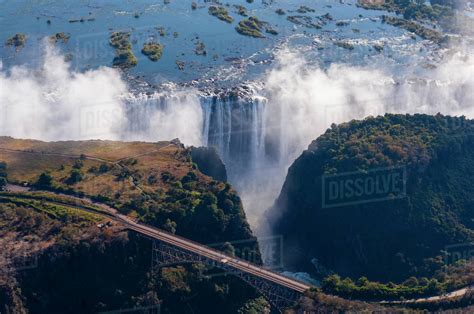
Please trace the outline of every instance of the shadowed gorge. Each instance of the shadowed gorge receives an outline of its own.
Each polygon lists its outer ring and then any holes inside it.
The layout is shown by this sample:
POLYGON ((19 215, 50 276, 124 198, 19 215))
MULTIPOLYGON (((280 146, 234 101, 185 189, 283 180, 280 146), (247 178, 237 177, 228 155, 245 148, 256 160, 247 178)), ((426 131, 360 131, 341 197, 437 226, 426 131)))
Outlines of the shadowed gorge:
POLYGON ((364 313, 473 312, 474 301, 474 137, 474 2, 461 0, 246 0, 174 0, 0 1, 0 314, 185 313, 236 314, 364 313))
POLYGON ((387 115, 359 120, 355 120, 332 127, 314 141, 291 166, 279 197, 269 214, 273 217, 275 232, 284 234, 286 245, 295 251, 287 256, 287 264, 299 269, 305 269, 318 276, 328 276, 327 270, 357 279, 364 276, 372 280, 401 282, 411 276, 433 276, 435 272, 454 262, 459 251, 449 246, 473 242, 474 233, 472 200, 474 191, 470 183, 473 166, 473 121, 462 117, 415 115, 387 115), (400 177, 400 191, 387 184, 388 193, 373 199, 378 190, 368 189, 367 182, 361 188, 359 198, 345 198, 349 193, 357 195, 357 185, 351 187, 352 178, 343 175, 357 173, 356 178, 380 179, 376 184, 376 189, 384 187, 382 179, 394 178, 394 173, 400 177), (327 181, 337 183, 334 202, 330 204, 331 196, 325 188, 333 189, 327 181))

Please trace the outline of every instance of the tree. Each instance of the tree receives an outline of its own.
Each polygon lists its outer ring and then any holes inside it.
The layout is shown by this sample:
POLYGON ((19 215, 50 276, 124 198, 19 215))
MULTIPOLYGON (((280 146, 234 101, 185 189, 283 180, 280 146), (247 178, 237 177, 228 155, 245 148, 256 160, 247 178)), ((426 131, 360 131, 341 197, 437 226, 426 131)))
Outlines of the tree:
POLYGON ((7 177, 7 166, 6 162, 1 162, 0 160, 0 177, 8 178, 7 177))
POLYGON ((357 285, 360 287, 366 286, 369 282, 370 281, 366 278, 368 277, 360 277, 357 282, 357 285))
POLYGON ((35 185, 40 188, 51 188, 53 179, 48 173, 42 172, 44 173, 41 173, 35 185))
POLYGON ((227 242, 225 242, 221 247, 220 249, 226 254, 231 256, 235 256, 235 249, 231 243, 227 242))
POLYGON ((81 169, 82 168, 84 164, 83 163, 83 159, 80 158, 80 159, 75 160, 74 165, 73 163, 73 168, 77 169, 81 169))
POLYGON ((109 171, 109 169, 110 169, 108 165, 104 163, 102 163, 99 168, 99 172, 101 173, 105 173, 109 171))
POLYGON ((333 292, 337 291, 337 290, 341 284, 341 280, 339 276, 335 274, 333 274, 323 279, 322 286, 323 290, 329 292, 333 292))
POLYGON ((0 177, 0 191, 4 189, 7 184, 7 181, 5 177, 0 177))
POLYGON ((83 178, 83 176, 81 172, 77 169, 73 169, 71 172, 69 177, 66 181, 66 183, 71 185, 81 181, 83 178))
POLYGON ((177 223, 169 219, 167 219, 163 227, 163 229, 169 232, 174 234, 176 231, 177 223))

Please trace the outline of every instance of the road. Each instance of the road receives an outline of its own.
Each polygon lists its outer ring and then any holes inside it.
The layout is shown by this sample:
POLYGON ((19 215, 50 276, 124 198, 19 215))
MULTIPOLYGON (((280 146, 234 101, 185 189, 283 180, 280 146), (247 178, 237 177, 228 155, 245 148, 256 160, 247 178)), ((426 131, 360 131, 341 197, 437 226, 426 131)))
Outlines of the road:
MULTIPOLYGON (((135 222, 130 218, 117 212, 117 210, 104 204, 96 203, 89 199, 70 196, 65 194, 41 191, 41 192, 57 196, 65 197, 73 201, 76 205, 69 203, 51 200, 47 200, 48 203, 63 205, 67 204, 69 206, 81 210, 91 212, 104 216, 121 224, 129 229, 153 239, 172 245, 215 261, 221 264, 226 260, 225 264, 240 271, 245 272, 279 285, 301 293, 309 289, 311 286, 269 270, 263 268, 236 257, 227 255, 219 251, 190 240, 164 231, 154 227, 135 222), (98 207, 107 211, 108 215, 77 204, 78 201, 91 207, 98 207)), ((10 184, 6 186, 7 192, 18 193, 16 197, 21 198, 21 193, 27 192, 30 189, 17 185, 10 184)))
POLYGON ((433 302, 444 301, 455 298, 464 296, 466 294, 474 289, 474 286, 468 286, 445 294, 436 296, 420 298, 416 299, 412 299, 400 301, 385 301, 377 302, 382 305, 387 304, 392 304, 396 305, 405 304, 422 303, 427 302, 433 302))
POLYGON ((272 271, 267 270, 261 267, 252 264, 244 260, 231 256, 225 254, 221 252, 181 237, 165 232, 153 227, 137 223, 123 215, 119 214, 117 215, 128 228, 142 234, 152 238, 175 246, 208 258, 222 264, 222 260, 227 260, 226 265, 230 266, 238 270, 248 273, 293 290, 302 293, 310 288, 310 286, 272 271))
MULTIPOLYGON (((225 259, 227 265, 239 270, 259 277, 301 293, 310 288, 311 286, 275 272, 270 271, 241 259, 227 255, 221 252, 190 240, 164 231, 157 228, 136 222, 126 216, 121 214, 115 209, 105 204, 94 202, 87 198, 81 198, 59 193, 41 191, 44 193, 54 196, 59 196, 66 197, 70 200, 74 201, 75 206, 68 202, 62 202, 49 200, 46 202, 61 205, 65 205, 104 216, 121 224, 127 228, 148 237, 186 250, 203 256, 220 263, 225 259), (92 207, 99 208, 105 212, 94 211, 87 207, 92 207), (80 203, 88 205, 89 206, 80 205, 80 203)), ((473 286, 468 286, 442 295, 401 301, 381 301, 376 303, 383 305, 391 304, 396 305, 410 303, 433 302, 451 299, 465 295, 474 288, 473 286)), ((17 185, 9 184, 6 187, 7 192, 18 193, 17 197, 21 198, 21 194, 30 191, 29 188, 17 185)), ((0 193, 0 198, 2 197, 2 193, 0 193)))

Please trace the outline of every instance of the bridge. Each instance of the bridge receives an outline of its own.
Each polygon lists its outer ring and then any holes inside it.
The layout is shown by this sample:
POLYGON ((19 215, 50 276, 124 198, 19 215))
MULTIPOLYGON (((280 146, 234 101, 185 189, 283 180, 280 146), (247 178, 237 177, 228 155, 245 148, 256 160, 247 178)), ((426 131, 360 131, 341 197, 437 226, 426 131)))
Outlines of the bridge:
MULTIPOLYGON (((75 208, 104 216, 121 224, 130 230, 138 233, 152 240, 152 264, 154 268, 173 264, 186 263, 201 263, 211 267, 217 267, 230 274, 238 277, 259 291, 274 308, 281 313, 283 309, 293 306, 310 286, 298 281, 236 257, 231 256, 207 246, 145 224, 136 222, 127 216, 118 213, 116 209, 104 204, 95 203, 91 200, 58 193, 45 192, 38 198, 44 198, 44 194, 59 195, 72 201, 75 208), (93 210, 98 207, 102 210, 93 210)), ((21 198, 29 189, 21 186, 9 184, 6 192, 0 192, 0 197, 11 193, 21 198)), ((71 202, 66 202, 55 199, 45 199, 47 203, 72 206, 71 202)), ((27 196, 31 198, 35 196, 27 196)))
POLYGON ((201 263, 211 267, 216 267, 221 269, 228 273, 238 277, 258 290, 267 300, 273 307, 279 311, 294 305, 302 295, 311 286, 256 265, 244 260, 213 249, 206 246, 147 225, 135 222, 126 216, 117 213, 116 216, 127 228, 152 239, 153 243, 152 262, 155 267, 160 267, 173 264, 184 263, 201 263))

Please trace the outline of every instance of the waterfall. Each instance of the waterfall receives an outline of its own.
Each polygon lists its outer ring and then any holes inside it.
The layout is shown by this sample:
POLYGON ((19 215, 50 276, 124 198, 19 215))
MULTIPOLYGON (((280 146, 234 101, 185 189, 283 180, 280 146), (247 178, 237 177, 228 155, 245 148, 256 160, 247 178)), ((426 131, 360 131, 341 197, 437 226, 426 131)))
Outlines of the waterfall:
POLYGON ((204 113, 206 124, 203 129, 206 133, 202 136, 207 139, 205 143, 208 146, 212 146, 216 147, 227 166, 231 176, 233 172, 242 174, 248 170, 264 157, 265 153, 264 145, 265 127, 265 115, 266 99, 262 97, 242 98, 231 96, 220 97, 216 96, 202 98, 202 106, 204 113))
POLYGON ((229 173, 242 174, 255 168, 265 157, 266 98, 257 96, 244 98, 233 95, 199 95, 195 93, 178 92, 170 94, 155 93, 150 95, 143 94, 131 95, 126 100, 126 109, 127 125, 124 129, 124 135, 128 139, 167 140, 178 137, 185 145, 208 146, 215 147, 228 168, 229 173))
MULTIPOLYGON (((123 137, 129 140, 145 140, 154 141, 178 138, 187 145, 215 147, 219 153, 226 166, 229 180, 239 192, 242 197, 248 218, 254 225, 258 217, 274 198, 284 178, 284 170, 280 176, 275 177, 274 169, 278 167, 280 158, 278 150, 269 148, 270 143, 273 139, 269 137, 267 127, 267 98, 260 96, 253 95, 242 97, 232 93, 221 95, 203 95, 196 91, 189 91, 183 92, 161 93, 130 95, 125 99, 127 125, 124 129, 123 137), (267 196, 271 189, 271 195, 267 196), (269 177, 273 178, 268 182, 269 177)), ((279 148, 279 143, 270 145, 279 148)))

